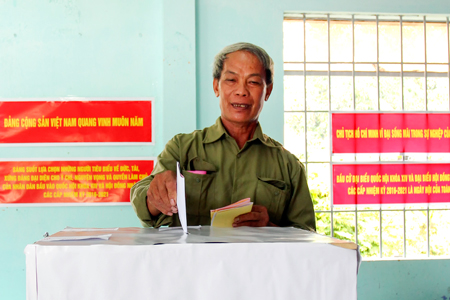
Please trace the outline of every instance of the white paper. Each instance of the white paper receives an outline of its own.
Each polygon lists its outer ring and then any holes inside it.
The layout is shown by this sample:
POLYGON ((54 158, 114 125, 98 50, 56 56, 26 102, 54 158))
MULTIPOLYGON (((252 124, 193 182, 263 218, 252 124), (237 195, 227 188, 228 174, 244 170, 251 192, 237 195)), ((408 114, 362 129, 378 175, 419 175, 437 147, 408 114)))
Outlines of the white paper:
MULTIPOLYGON (((160 226, 159 231, 164 231, 179 230, 183 230, 183 228, 181 227, 161 227, 160 226)), ((200 229, 201 227, 201 225, 196 225, 198 226, 187 226, 188 229, 200 229)))
MULTIPOLYGON (((60 246, 39 245, 36 250, 37 270, 38 299, 53 300, 68 300, 91 299, 101 300, 120 299, 148 299, 150 290, 154 299, 187 299, 204 300, 255 299, 262 300, 285 299, 308 299, 357 300, 356 256, 354 251, 325 244, 311 243, 249 243, 215 243, 147 245, 95 245, 83 247, 75 246, 60 246), (175 270, 168 281, 167 276, 160 276, 169 270, 175 270)), ((194 233, 182 237, 190 238, 194 233)))
POLYGON ((37 294, 38 290, 37 289, 38 285, 37 278, 37 262, 36 251, 37 245, 33 244, 31 245, 27 245, 25 249, 26 261, 26 300, 37 300, 38 298, 37 294))
POLYGON ((95 239, 108 240, 111 236, 111 234, 105 234, 107 235, 103 235, 83 236, 69 236, 51 237, 47 237, 43 239, 39 240, 42 241, 46 242, 59 241, 71 241, 84 240, 95 239))
POLYGON ((185 187, 185 180, 180 170, 180 165, 178 161, 177 163, 177 202, 178 214, 181 225, 183 229, 184 233, 188 234, 187 225, 186 208, 185 187))
POLYGON ((120 228, 80 228, 66 227, 66 228, 61 231, 77 232, 92 231, 116 231, 120 228))

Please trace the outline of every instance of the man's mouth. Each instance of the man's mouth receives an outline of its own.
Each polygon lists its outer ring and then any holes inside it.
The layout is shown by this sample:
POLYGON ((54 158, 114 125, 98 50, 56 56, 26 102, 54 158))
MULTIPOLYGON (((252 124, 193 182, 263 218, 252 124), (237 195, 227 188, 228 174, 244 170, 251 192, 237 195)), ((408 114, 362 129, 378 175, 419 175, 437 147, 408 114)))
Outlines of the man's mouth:
POLYGON ((251 105, 243 104, 232 104, 233 107, 240 108, 249 108, 250 106, 251 105))

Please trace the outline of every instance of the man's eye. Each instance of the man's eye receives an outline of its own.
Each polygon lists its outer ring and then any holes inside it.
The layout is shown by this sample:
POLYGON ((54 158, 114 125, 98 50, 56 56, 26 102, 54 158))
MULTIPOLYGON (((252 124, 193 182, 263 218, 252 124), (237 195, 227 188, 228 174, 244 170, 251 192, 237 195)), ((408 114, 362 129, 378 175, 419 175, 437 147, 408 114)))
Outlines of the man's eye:
POLYGON ((236 80, 234 79, 228 78, 224 80, 227 81, 233 82, 236 80))
POLYGON ((250 83, 256 85, 260 85, 261 83, 257 81, 250 81, 250 83))

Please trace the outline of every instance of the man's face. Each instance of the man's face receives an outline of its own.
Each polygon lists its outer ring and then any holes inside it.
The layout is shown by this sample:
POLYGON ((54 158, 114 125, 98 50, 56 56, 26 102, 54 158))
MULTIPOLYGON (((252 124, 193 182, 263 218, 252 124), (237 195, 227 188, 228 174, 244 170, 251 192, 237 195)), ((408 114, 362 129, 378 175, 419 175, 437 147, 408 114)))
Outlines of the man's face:
POLYGON ((220 100, 221 115, 224 125, 247 125, 257 121, 264 104, 268 99, 272 90, 272 84, 266 86, 266 76, 264 67, 255 55, 247 51, 239 51, 228 54, 224 64, 220 79, 214 79, 213 83, 213 87, 215 94, 220 100))

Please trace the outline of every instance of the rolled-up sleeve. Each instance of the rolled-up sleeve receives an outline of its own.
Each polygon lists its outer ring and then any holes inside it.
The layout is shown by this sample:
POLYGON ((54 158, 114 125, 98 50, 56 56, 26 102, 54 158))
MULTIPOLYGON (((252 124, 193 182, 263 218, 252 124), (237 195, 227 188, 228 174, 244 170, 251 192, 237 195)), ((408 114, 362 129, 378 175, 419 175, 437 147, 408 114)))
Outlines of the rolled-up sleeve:
POLYGON ((292 194, 289 206, 286 209, 286 213, 288 225, 314 231, 316 230, 315 214, 313 204, 307 183, 305 171, 303 166, 298 160, 294 166, 291 177, 292 189, 292 194))
POLYGON ((134 184, 130 191, 130 201, 135 212, 144 227, 153 227, 157 228, 161 226, 171 225, 173 221, 173 217, 162 214, 156 216, 152 216, 149 211, 147 205, 147 194, 150 184, 154 177, 154 176, 167 170, 176 171, 176 164, 178 156, 178 149, 177 136, 176 136, 167 143, 162 153, 158 156, 156 165, 151 174, 147 177, 134 184))

